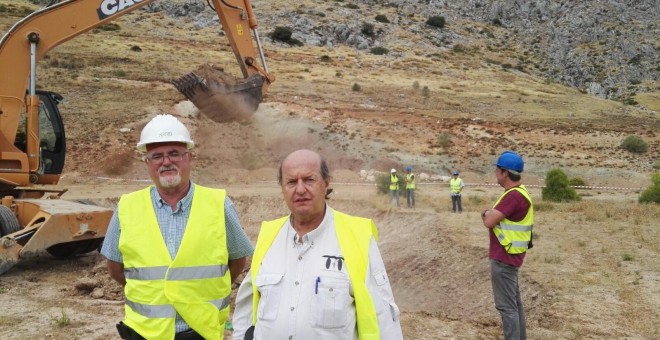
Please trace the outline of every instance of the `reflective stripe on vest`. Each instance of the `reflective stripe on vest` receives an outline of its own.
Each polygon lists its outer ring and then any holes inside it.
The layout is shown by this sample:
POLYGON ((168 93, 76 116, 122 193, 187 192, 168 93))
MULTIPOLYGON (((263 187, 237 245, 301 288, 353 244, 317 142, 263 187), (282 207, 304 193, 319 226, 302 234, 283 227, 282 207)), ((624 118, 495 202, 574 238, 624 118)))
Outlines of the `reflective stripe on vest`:
MULTIPOLYGON (((344 258, 353 290, 356 309, 356 317, 359 339, 364 340, 380 340, 376 310, 366 285, 368 259, 371 237, 377 240, 378 236, 377 230, 372 220, 348 215, 333 210, 335 229, 342 254, 344 258)), ((262 222, 262 224, 253 256, 251 267, 251 275, 253 294, 252 324, 257 325, 257 313, 260 296, 254 280, 258 273, 263 259, 289 216, 286 216, 276 220, 262 222)))
POLYGON ((391 175, 390 178, 390 184, 389 189, 392 190, 397 190, 399 189, 399 185, 398 180, 399 182, 398 176, 394 175, 391 175))
POLYGON ((415 189, 415 179, 414 174, 410 173, 412 174, 407 174, 406 177, 407 182, 406 185, 406 189, 415 189))
POLYGON ((494 206, 495 207, 510 191, 515 190, 519 192, 529 201, 530 205, 529 209, 526 215, 521 221, 517 222, 512 221, 505 218, 499 224, 492 229, 499 242, 509 254, 520 254, 526 252, 532 236, 532 232, 534 217, 533 206, 532 201, 526 189, 522 184, 520 186, 512 188, 506 191, 499 197, 494 206))
POLYGON ((231 290, 227 248, 226 239, 224 212, 225 191, 195 185, 188 221, 176 257, 172 259, 161 234, 151 198, 151 187, 122 196, 118 210, 121 231, 119 245, 124 261, 125 287, 125 316, 124 323, 147 339, 173 339, 175 332, 175 318, 177 313, 183 317, 190 327, 205 338, 222 339, 224 335, 224 324, 228 316, 231 290))
POLYGON ((457 194, 455 193, 460 193, 461 189, 461 185, 462 179, 461 181, 460 177, 456 177, 458 178, 451 178, 450 181, 450 187, 451 193, 457 194))

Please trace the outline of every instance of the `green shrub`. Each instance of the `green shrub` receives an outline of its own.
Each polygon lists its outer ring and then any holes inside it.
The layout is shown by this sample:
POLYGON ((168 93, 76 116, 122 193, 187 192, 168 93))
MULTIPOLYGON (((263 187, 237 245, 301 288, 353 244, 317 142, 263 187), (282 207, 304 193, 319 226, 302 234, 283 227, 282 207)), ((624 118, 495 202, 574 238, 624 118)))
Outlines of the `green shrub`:
POLYGON ((420 84, 419 83, 418 81, 414 81, 412 86, 415 90, 419 89, 420 84))
POLYGON ((637 153, 644 153, 648 150, 648 145, 646 141, 644 141, 641 137, 634 135, 628 135, 623 141, 621 145, 622 148, 630 152, 637 153))
POLYGON ((375 48, 371 48, 370 52, 375 55, 382 55, 390 53, 388 52, 390 51, 386 48, 382 47, 373 47, 375 48))
POLYGON ((572 177, 574 178, 570 178, 568 182, 569 186, 574 186, 572 187, 579 186, 587 186, 587 184, 585 180, 581 178, 577 177, 572 177))
MULTIPOLYGON (((389 192, 390 178, 390 174, 386 174, 382 173, 380 174, 376 174, 375 179, 377 189, 377 193, 382 194, 388 194, 389 192)), ((399 178, 399 182, 400 188, 404 182, 403 183, 403 179, 398 173, 397 176, 399 178)), ((401 194, 403 190, 400 190, 400 194, 401 194)))
POLYGON ((358 83, 354 83, 352 87, 352 91, 357 92, 361 91, 361 87, 358 83))
POLYGON ((569 187, 568 179, 565 173, 560 169, 553 169, 546 175, 545 182, 545 186, 542 190, 542 200, 554 202, 563 202, 578 201, 582 199, 573 188, 569 187))
POLYGON ((457 44, 452 47, 452 51, 455 53, 461 53, 465 52, 466 48, 462 45, 461 44, 457 44))
POLYGON ((622 101, 622 103, 625 105, 637 105, 638 103, 635 99, 631 98, 627 98, 622 101))
POLYGON ((108 31, 119 31, 121 28, 118 24, 114 23, 107 23, 109 24, 102 25, 98 27, 99 30, 108 31))
POLYGON ((367 22, 363 23, 361 29, 361 33, 365 35, 366 36, 371 37, 375 36, 374 27, 374 25, 370 23, 365 23, 367 22))
POLYGON ((292 31, 290 28, 281 26, 276 26, 273 32, 267 34, 272 40, 283 42, 293 46, 302 46, 303 44, 302 42, 292 37, 292 31))
POLYGON ((446 148, 451 144, 452 135, 446 132, 441 132, 438 136, 438 140, 441 147, 446 148))
POLYGON ((275 27, 274 31, 267 35, 271 38, 271 39, 282 42, 287 42, 291 39, 292 35, 292 31, 291 29, 287 27, 278 26, 276 27, 275 27))
POLYGON ((376 15, 375 19, 377 22, 386 23, 390 23, 390 22, 386 16, 382 14, 377 14, 379 15, 376 15))
POLYGON ((422 95, 425 97, 429 97, 430 93, 430 88, 429 90, 428 86, 424 86, 422 90, 422 95))
POLYGON ((657 172, 652 175, 652 182, 651 186, 641 193, 639 200, 640 203, 660 203, 660 173, 657 172))
POLYGON ((320 58, 320 61, 323 62, 330 62, 332 60, 330 56, 326 55, 322 55, 320 58))
POLYGON ((69 317, 64 310, 65 309, 61 309, 61 316, 59 317, 52 317, 51 320, 54 324, 60 327, 64 327, 69 325, 71 321, 69 317))
POLYGON ((444 28, 446 23, 446 21, 444 17, 442 16, 431 16, 426 22, 427 25, 438 28, 444 28))

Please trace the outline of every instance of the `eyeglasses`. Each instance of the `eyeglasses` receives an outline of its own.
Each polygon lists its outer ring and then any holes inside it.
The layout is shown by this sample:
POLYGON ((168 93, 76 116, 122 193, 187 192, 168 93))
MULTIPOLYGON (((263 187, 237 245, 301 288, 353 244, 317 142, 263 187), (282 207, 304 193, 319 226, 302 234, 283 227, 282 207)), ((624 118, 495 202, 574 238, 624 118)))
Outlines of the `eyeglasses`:
POLYGON ((181 153, 177 151, 173 151, 167 154, 158 153, 150 155, 144 157, 146 161, 155 165, 159 165, 163 163, 166 157, 172 162, 179 162, 183 160, 184 155, 191 153, 189 152, 185 152, 181 153))

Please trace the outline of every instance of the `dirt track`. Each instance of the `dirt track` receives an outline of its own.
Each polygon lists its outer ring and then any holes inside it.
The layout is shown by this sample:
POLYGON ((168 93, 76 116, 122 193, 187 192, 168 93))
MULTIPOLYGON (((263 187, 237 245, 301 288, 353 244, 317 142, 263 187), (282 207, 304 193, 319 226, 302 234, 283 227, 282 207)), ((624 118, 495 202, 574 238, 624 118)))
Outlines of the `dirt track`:
MULTIPOLYGON (((636 216, 635 210, 619 215, 630 207, 629 196, 610 204, 605 193, 567 211, 561 206, 537 213, 538 240, 521 272, 523 295, 527 313, 529 337, 535 339, 619 338, 652 339, 660 317, 657 313, 660 308, 660 236, 655 223, 660 216, 657 206, 645 211, 647 217, 636 216), (592 204, 609 212, 611 219, 592 211, 592 204), (613 237, 623 233, 632 235, 626 238, 613 237)), ((500 335, 499 317, 493 306, 490 288, 485 231, 479 222, 478 211, 494 199, 498 189, 467 188, 464 214, 450 214, 444 185, 424 185, 419 190, 418 209, 390 208, 384 196, 377 196, 372 185, 334 185, 335 191, 329 203, 335 208, 351 213, 375 218, 381 237, 379 242, 392 282, 396 300, 403 312, 402 322, 405 339, 496 338, 500 335)), ((102 257, 95 254, 67 261, 53 259, 47 255, 24 262, 0 277, 0 304, 6 306, 0 313, 0 338, 25 339, 115 339, 114 323, 122 318, 122 302, 115 300, 118 287, 105 276, 102 257), (75 289, 83 279, 95 278, 102 293, 75 289), (67 325, 57 326, 65 315, 69 320, 67 325)), ((239 211, 242 223, 251 239, 255 241, 259 221, 286 213, 276 186, 273 182, 226 186, 239 211)), ((94 185, 73 185, 68 195, 72 198, 85 196, 110 206, 121 193, 140 187, 138 183, 102 183, 94 185)))

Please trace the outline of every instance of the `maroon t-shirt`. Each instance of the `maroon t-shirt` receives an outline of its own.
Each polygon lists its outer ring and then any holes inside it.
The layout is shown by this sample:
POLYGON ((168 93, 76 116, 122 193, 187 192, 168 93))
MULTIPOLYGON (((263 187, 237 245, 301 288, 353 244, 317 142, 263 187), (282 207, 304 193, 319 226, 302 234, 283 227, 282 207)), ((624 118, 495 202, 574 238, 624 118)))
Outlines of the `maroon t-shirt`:
MULTIPOLYGON (((494 208, 505 215, 506 218, 515 222, 521 221, 527 214, 530 207, 530 203, 521 193, 516 190, 513 190, 508 193, 505 196, 494 208)), ((522 266, 526 253, 518 254, 509 254, 499 242, 492 229, 489 229, 490 246, 489 247, 489 258, 517 267, 522 266)))

